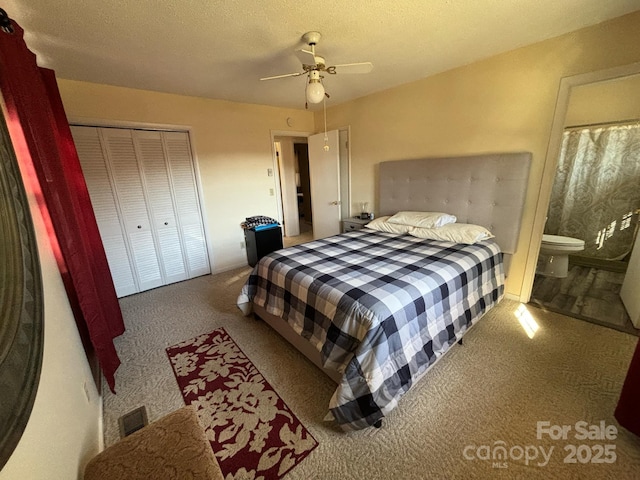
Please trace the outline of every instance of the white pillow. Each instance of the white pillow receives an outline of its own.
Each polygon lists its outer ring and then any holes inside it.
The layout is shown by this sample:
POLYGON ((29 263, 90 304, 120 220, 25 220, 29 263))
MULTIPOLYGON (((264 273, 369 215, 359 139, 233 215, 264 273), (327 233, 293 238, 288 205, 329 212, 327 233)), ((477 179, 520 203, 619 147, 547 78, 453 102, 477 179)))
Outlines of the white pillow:
POLYGON ((437 212, 425 212, 401 211, 392 216, 388 221, 390 223, 400 224, 423 228, 434 228, 439 227, 456 222, 456 217, 445 213, 437 212))
POLYGON ((387 222, 390 216, 383 216, 377 218, 365 225, 365 228, 367 228, 378 231, 383 232, 401 234, 405 234, 409 232, 412 227, 409 225, 396 224, 387 222))
POLYGON ((438 228, 426 228, 412 227, 408 234, 416 237, 440 241, 445 241, 463 244, 473 244, 494 237, 494 235, 486 228, 478 225, 458 223, 451 223, 438 228))

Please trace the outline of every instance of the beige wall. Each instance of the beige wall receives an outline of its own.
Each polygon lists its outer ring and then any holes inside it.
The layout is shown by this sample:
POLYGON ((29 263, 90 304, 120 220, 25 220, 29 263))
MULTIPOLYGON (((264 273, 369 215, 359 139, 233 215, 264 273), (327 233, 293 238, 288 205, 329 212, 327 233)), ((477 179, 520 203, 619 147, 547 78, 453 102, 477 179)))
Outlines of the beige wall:
MULTIPOLYGON (((412 83, 365 97, 327 109, 328 128, 351 125, 352 183, 352 198, 373 203, 376 199, 377 165, 381 161, 432 156, 459 155, 506 151, 531 151, 533 158, 521 236, 507 283, 507 294, 520 296, 541 182, 560 78, 640 61, 640 11, 602 24, 506 53, 412 83)), ((321 111, 316 114, 316 124, 321 125, 321 111)))
POLYGON ((59 84, 62 100, 70 121, 85 119, 98 119, 115 123, 146 123, 191 126, 191 138, 198 162, 204 200, 205 221, 213 251, 212 270, 217 272, 247 264, 246 253, 240 246, 244 239, 240 224, 247 216, 256 215, 278 216, 276 195, 270 195, 270 189, 276 190, 275 175, 268 176, 267 169, 274 168, 270 130, 312 132, 314 119, 311 112, 167 94, 60 79, 59 84), (295 127, 289 128, 286 121, 290 117, 295 127))
POLYGON ((640 75, 634 75, 625 78, 576 87, 572 89, 565 121, 565 126, 574 126, 631 120, 640 120, 640 75))
POLYGON ((0 480, 28 479, 32 480, 77 479, 86 462, 97 453, 101 444, 101 401, 94 383, 57 266, 49 244, 47 234, 33 196, 29 198, 36 233, 43 280, 44 303, 44 351, 42 372, 34 406, 25 431, 16 449, 0 473, 0 480), (89 395, 88 399, 84 390, 85 383, 89 395))

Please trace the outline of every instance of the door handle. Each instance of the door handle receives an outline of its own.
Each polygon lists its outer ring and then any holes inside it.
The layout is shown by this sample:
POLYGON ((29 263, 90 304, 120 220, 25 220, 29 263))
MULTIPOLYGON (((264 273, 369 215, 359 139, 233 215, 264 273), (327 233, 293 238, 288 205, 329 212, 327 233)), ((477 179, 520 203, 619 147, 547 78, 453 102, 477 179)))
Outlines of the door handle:
POLYGON ((341 205, 341 202, 339 201, 334 201, 329 204, 331 205, 341 205))

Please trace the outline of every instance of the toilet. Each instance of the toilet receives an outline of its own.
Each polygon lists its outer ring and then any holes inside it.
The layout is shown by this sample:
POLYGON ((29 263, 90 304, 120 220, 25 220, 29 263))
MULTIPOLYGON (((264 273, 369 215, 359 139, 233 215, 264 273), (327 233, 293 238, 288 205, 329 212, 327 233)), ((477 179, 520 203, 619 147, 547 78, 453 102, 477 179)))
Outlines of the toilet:
POLYGON ((540 249, 536 272, 541 275, 553 277, 563 278, 568 275, 568 255, 583 251, 584 249, 584 240, 570 237, 544 234, 540 249))

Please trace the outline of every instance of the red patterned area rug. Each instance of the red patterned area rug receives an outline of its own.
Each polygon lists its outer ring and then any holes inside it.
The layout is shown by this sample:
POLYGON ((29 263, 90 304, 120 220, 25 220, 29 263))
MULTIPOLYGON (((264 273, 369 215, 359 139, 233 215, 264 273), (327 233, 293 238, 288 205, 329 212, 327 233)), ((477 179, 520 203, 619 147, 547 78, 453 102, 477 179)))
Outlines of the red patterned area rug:
POLYGON ((308 455, 318 444, 224 329, 220 328, 212 332, 167 348, 167 353, 186 404, 195 405, 201 422, 205 429, 226 480, 278 480, 308 455))

